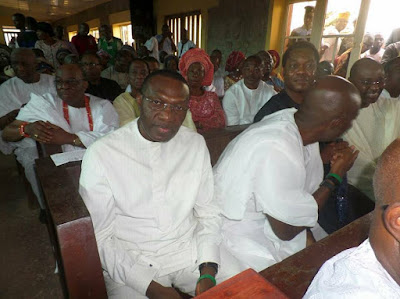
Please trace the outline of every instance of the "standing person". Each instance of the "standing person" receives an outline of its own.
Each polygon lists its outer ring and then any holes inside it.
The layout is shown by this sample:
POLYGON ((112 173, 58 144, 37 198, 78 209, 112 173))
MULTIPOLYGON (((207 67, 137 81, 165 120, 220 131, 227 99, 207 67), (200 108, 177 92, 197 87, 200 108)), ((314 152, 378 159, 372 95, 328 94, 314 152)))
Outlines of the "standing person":
POLYGON ((188 82, 190 93, 189 106, 192 116, 197 128, 200 132, 215 128, 221 128, 225 127, 225 116, 217 95, 213 92, 205 90, 205 86, 209 86, 212 82, 213 79, 214 67, 205 51, 198 48, 189 50, 183 55, 179 63, 179 69, 182 75, 188 82))
POLYGON ((82 23, 79 25, 79 29, 78 34, 73 37, 72 38, 71 42, 75 47, 79 55, 80 56, 87 52, 87 51, 92 52, 96 52, 97 50, 97 46, 95 38, 91 35, 88 35, 89 31, 89 25, 86 23, 82 23))
POLYGON ((55 38, 57 38, 59 40, 64 40, 64 27, 60 25, 57 25, 55 28, 54 32, 55 34, 55 38))
POLYGON ((358 91, 350 82, 339 77, 327 76, 320 79, 309 91, 299 109, 285 109, 266 117, 260 122, 251 126, 236 138, 227 146, 214 168, 214 174, 216 201, 220 203, 224 220, 222 230, 223 242, 229 249, 230 253, 240 260, 244 269, 250 268, 260 271, 303 249, 317 238, 317 233, 323 233, 321 228, 317 225, 318 212, 325 204, 330 195, 335 192, 342 177, 352 165, 357 156, 358 152, 347 146, 331 159, 331 172, 323 179, 323 170, 318 141, 333 141, 349 128, 360 107, 361 101, 358 91))
POLYGON ((35 48, 42 50, 45 58, 55 69, 61 65, 57 59, 57 52, 61 49, 68 49, 70 48, 67 42, 60 40, 54 39, 54 32, 52 26, 48 23, 43 22, 39 22, 37 26, 37 32, 39 39, 35 44, 35 48))
MULTIPOLYGON (((153 57, 159 61, 160 61, 159 54, 159 45, 157 40, 156 37, 152 36, 148 38, 144 44, 144 47, 147 49, 148 53, 142 53, 140 56, 139 53, 138 53, 139 57, 143 56, 147 56, 147 54, 152 57, 153 57)), ((146 49, 143 49, 139 48, 138 52, 145 52, 144 51, 146 49)), ((145 38, 143 37, 139 35, 139 38, 145 38)))
MULTIPOLYGON (((328 61, 333 62, 340 47, 342 38, 333 37, 331 38, 327 37, 322 39, 322 43, 320 53, 320 61, 328 61), (334 47, 336 43, 336 48, 334 47), (337 44, 336 42, 337 39, 337 44)), ((334 26, 330 26, 324 31, 323 35, 338 35, 346 28, 350 15, 348 11, 343 13, 339 13, 338 18, 334 22, 334 26)))
POLYGON ((224 87, 224 77, 225 73, 224 72, 220 67, 220 65, 222 61, 222 52, 218 49, 216 49, 211 52, 210 59, 214 67, 214 72, 212 84, 210 86, 206 87, 207 90, 215 92, 219 98, 221 101, 223 97, 225 92, 224 87))
POLYGON ((368 239, 363 242, 360 246, 343 251, 325 262, 318 272, 303 298, 309 299, 324 298, 379 298, 383 299, 400 298, 400 269, 399 265, 400 255, 399 247, 400 239, 400 201, 397 195, 400 190, 400 182, 398 174, 400 155, 400 142, 397 138, 386 149, 379 160, 373 181, 374 192, 377 200, 372 216, 368 239))
POLYGON ((103 50, 109 54, 111 58, 109 62, 113 66, 116 54, 121 48, 123 45, 122 40, 113 36, 111 30, 110 26, 104 24, 100 26, 99 33, 100 37, 98 43, 98 48, 99 50, 103 50))
POLYGON ((242 77, 241 68, 242 64, 246 58, 242 51, 234 51, 232 52, 231 52, 226 61, 225 67, 225 71, 229 73, 224 77, 224 88, 225 92, 234 84, 240 80, 242 79, 242 77))
POLYGON ((21 32, 18 34, 16 46, 17 48, 19 47, 28 48, 32 48, 36 45, 35 44, 38 39, 38 37, 36 33, 37 29, 37 21, 32 17, 26 17, 25 20, 26 26, 26 30, 21 32))
POLYGON ((188 39, 188 34, 186 29, 182 27, 181 32, 181 41, 178 42, 178 58, 180 59, 185 52, 192 48, 196 48, 196 45, 192 41, 188 39))
POLYGON ((189 88, 180 74, 162 70, 151 74, 145 79, 138 101, 140 109, 140 117, 97 142, 88 149, 83 160, 79 191, 91 215, 108 295, 111 298, 181 298, 176 289, 193 296, 202 293, 226 279, 238 273, 239 269, 236 260, 221 247, 219 207, 213 203, 213 179, 209 153, 202 136, 182 126, 188 108, 189 88))
POLYGON ((228 89, 223 100, 223 106, 227 119, 227 125, 229 126, 247 124, 253 123, 254 117, 263 105, 270 100, 270 98, 276 94, 272 86, 267 84, 261 80, 262 76, 261 67, 261 59, 257 56, 250 56, 243 62, 242 73, 244 78, 228 89))
POLYGON ((384 39, 382 34, 380 33, 376 34, 375 34, 373 43, 371 48, 361 55, 361 58, 370 58, 377 61, 377 62, 381 63, 382 57, 385 51, 382 47, 384 43, 384 39))
POLYGON ((159 51, 164 51, 169 55, 175 55, 176 50, 176 46, 172 38, 172 33, 170 30, 169 26, 165 23, 162 27, 162 34, 156 37, 158 41, 159 47, 158 46, 159 51))
POLYGON ((296 42, 300 40, 305 40, 309 41, 310 39, 311 34, 314 15, 314 7, 312 6, 308 6, 304 7, 305 11, 304 18, 304 22, 302 26, 294 29, 291 33, 291 37, 297 36, 300 38, 293 39, 289 39, 288 46, 290 46, 296 42))
POLYGON ((85 78, 88 82, 88 86, 85 92, 91 94, 100 98, 110 100, 108 101, 113 102, 116 97, 120 95, 123 91, 120 87, 116 81, 109 79, 101 77, 101 66, 99 57, 94 53, 88 53, 83 55, 80 61, 80 64, 85 78))

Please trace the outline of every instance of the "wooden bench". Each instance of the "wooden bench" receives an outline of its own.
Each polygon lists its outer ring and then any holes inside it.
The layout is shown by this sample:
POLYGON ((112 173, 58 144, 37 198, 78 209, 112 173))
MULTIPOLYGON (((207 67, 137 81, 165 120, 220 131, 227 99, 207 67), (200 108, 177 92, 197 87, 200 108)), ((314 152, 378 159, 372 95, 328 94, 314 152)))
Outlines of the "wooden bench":
POLYGON ((368 236, 372 213, 370 213, 358 219, 327 237, 319 241, 290 257, 260 272, 261 275, 285 293, 288 297, 293 299, 302 298, 307 290, 313 279, 316 274, 325 261, 344 250, 350 248, 360 245, 368 236))

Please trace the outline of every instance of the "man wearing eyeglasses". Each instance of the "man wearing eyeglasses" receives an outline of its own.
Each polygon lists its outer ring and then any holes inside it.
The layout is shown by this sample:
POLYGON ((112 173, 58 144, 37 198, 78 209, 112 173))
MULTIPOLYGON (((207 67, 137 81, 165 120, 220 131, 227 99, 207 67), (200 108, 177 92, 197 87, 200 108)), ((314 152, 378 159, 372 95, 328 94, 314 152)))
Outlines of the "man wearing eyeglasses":
POLYGON ((175 289, 192 295, 203 292, 238 272, 236 261, 224 251, 220 252, 220 220, 218 207, 213 204, 213 178, 209 153, 203 137, 182 125, 188 109, 189 91, 188 85, 180 74, 164 70, 151 73, 145 80, 141 91, 136 97, 140 110, 140 116, 123 127, 98 141, 89 148, 83 160, 80 182, 80 193, 91 215, 95 232, 100 257, 103 267, 108 296, 112 298, 181 298, 175 289))
POLYGON ((398 174, 400 157, 400 140, 396 139, 384 152, 378 163, 373 182, 376 203, 368 239, 359 246, 343 251, 329 260, 323 265, 311 284, 304 298, 400 298, 400 196, 400 182, 398 174))
POLYGON ((106 99, 112 102, 118 96, 123 92, 119 85, 116 81, 106 78, 101 77, 101 66, 99 57, 96 54, 90 53, 83 55, 80 61, 80 63, 85 78, 88 82, 88 86, 85 92, 101 98, 106 99))
POLYGON ((382 96, 381 95, 384 85, 384 71, 381 64, 369 58, 362 58, 353 65, 350 74, 349 80, 356 86, 360 93, 362 101, 362 106, 359 115, 353 123, 353 127, 343 136, 344 140, 353 145, 360 151, 360 153, 354 165, 348 174, 348 182, 360 190, 372 200, 374 200, 374 195, 372 185, 372 179, 376 166, 377 160, 388 145, 394 140, 400 136, 400 101, 382 96))
POLYGON ((49 93, 39 94, 31 93, 31 98, 27 105, 21 108, 15 120, 5 128, 2 135, 3 139, 9 142, 18 142, 18 146, 15 152, 18 160, 25 168, 33 170, 30 182, 34 190, 38 191, 36 195, 43 210, 45 208, 38 186, 37 180, 33 169, 35 160, 38 156, 35 141, 47 144, 61 145, 64 152, 71 151, 88 147, 95 140, 118 127, 118 116, 110 102, 84 93, 88 85, 78 64, 66 64, 57 69, 55 80, 56 94, 49 89, 49 93))

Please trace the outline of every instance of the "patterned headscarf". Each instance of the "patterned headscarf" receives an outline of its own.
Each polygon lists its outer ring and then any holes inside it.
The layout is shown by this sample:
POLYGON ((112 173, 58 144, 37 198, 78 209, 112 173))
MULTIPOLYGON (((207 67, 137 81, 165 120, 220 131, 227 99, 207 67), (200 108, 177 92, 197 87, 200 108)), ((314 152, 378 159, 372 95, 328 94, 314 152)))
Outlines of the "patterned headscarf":
POLYGON ((274 69, 275 69, 279 66, 280 62, 280 57, 279 53, 275 50, 268 50, 268 53, 270 53, 270 55, 274 58, 275 62, 275 64, 273 68, 274 69))
POLYGON ((231 72, 238 68, 239 64, 246 59, 245 55, 240 51, 233 51, 228 57, 226 63, 225 69, 227 72, 231 72))
POLYGON ((187 80, 187 76, 188 70, 191 64, 198 62, 203 66, 205 71, 205 75, 202 84, 204 86, 208 86, 212 84, 214 71, 214 67, 210 60, 208 55, 203 49, 197 48, 193 48, 184 53, 179 62, 179 70, 184 78, 187 80))

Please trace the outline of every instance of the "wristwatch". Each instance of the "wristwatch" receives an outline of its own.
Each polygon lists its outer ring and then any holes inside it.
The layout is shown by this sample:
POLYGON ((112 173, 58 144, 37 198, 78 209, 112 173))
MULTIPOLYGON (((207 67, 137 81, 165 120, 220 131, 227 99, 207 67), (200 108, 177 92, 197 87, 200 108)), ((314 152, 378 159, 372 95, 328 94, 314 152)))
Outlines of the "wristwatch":
POLYGON ((204 267, 211 267, 215 270, 215 274, 219 273, 218 272, 218 264, 213 262, 206 262, 199 265, 199 270, 200 274, 202 270, 204 267))

